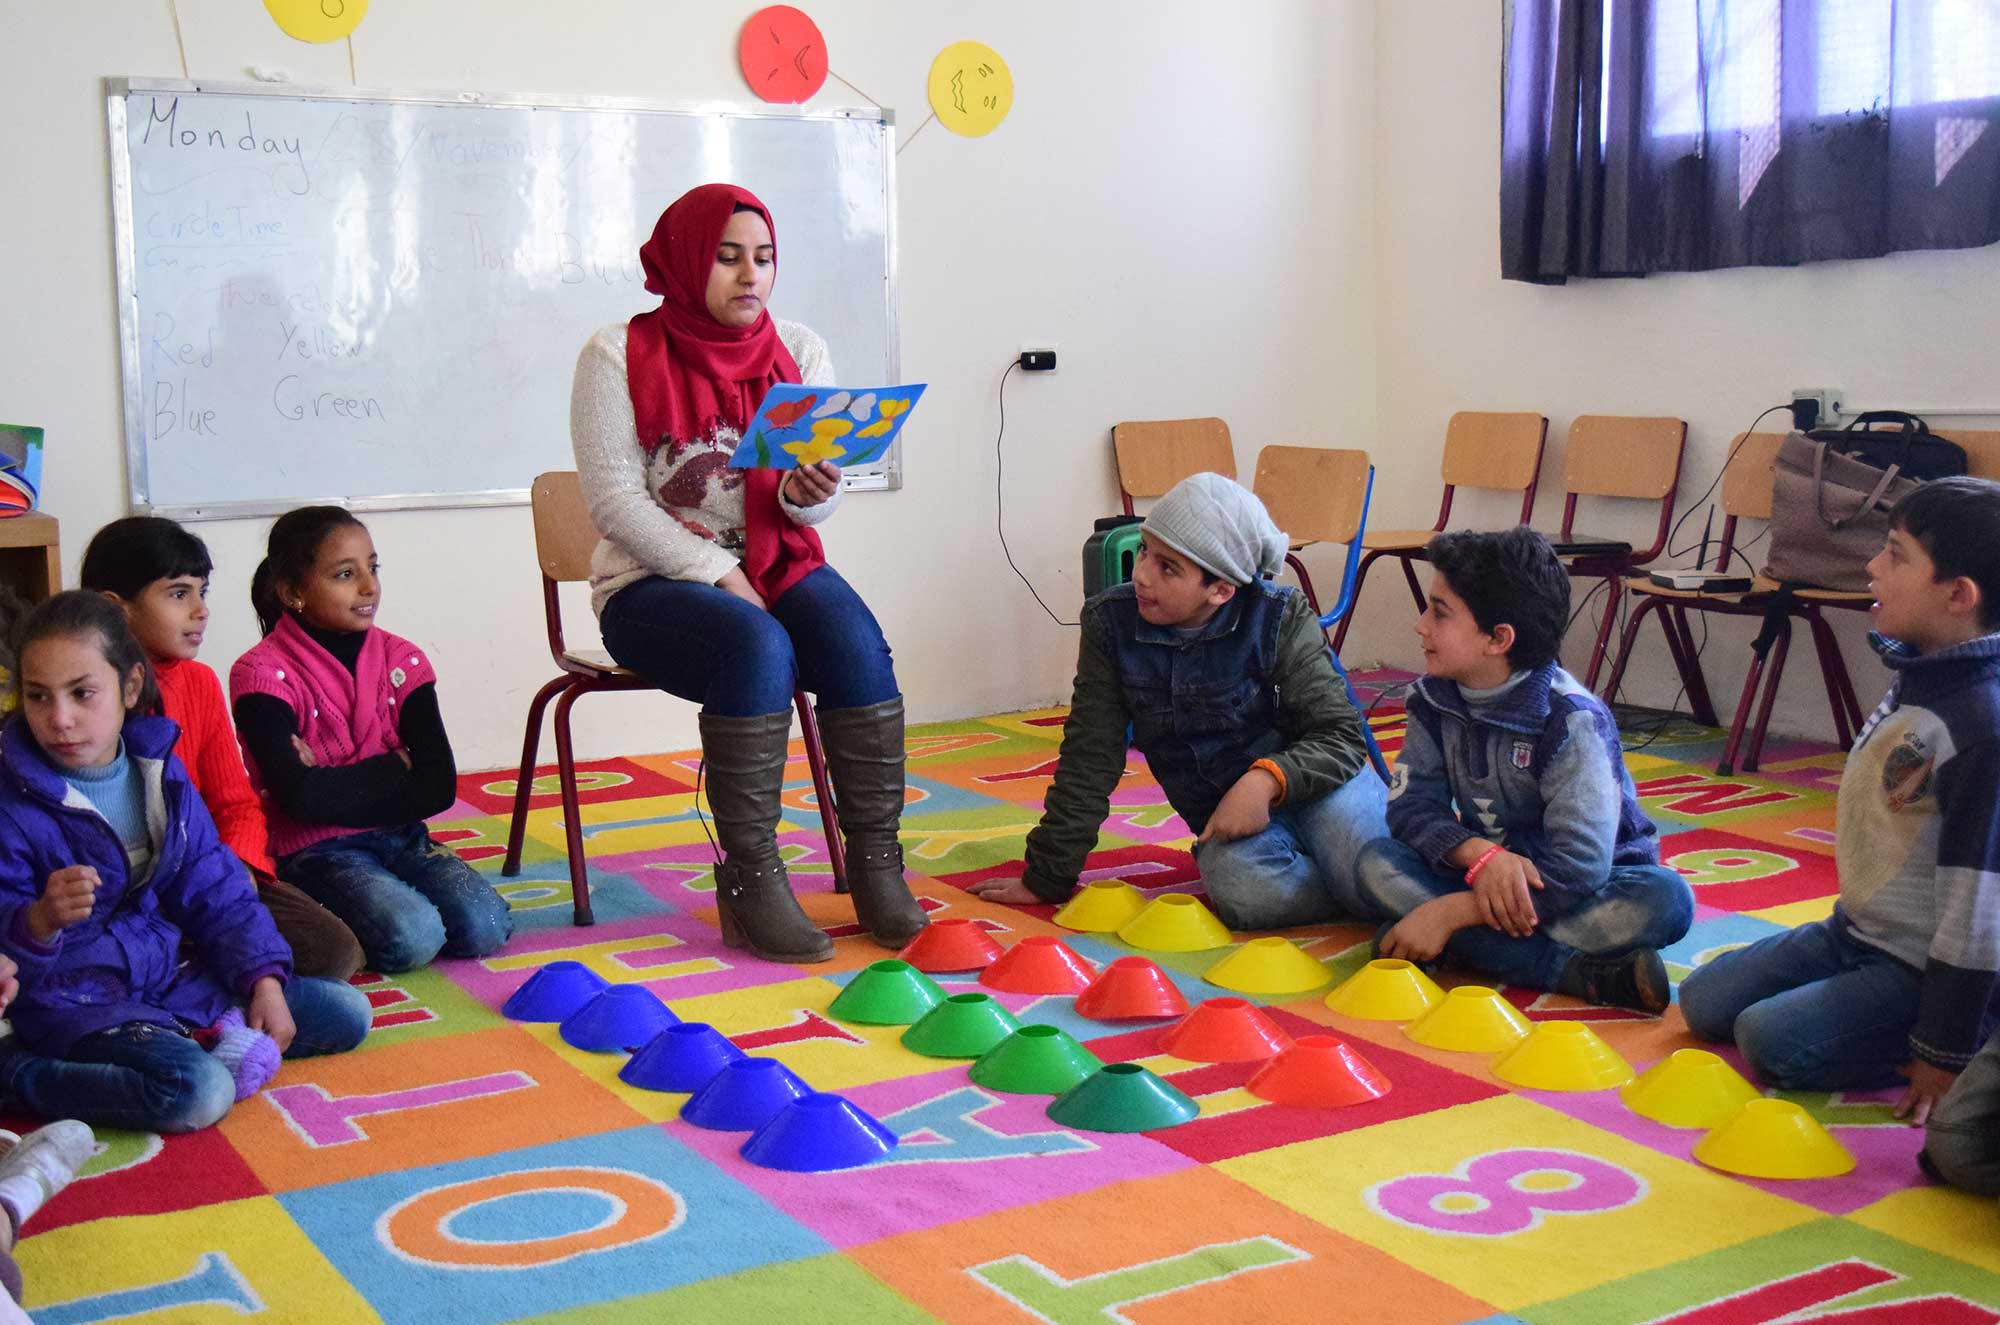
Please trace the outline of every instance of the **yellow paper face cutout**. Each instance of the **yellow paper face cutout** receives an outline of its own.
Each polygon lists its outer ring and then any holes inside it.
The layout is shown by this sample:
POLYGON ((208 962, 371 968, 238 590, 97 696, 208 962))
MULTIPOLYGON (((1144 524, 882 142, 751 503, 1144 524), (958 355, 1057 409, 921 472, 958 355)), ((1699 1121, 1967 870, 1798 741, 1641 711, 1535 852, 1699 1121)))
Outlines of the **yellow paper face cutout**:
POLYGON ((959 41, 945 48, 934 60, 928 79, 928 99, 941 125, 962 136, 979 137, 989 133, 1003 121, 1011 110, 1014 94, 1013 80, 1007 64, 991 47, 976 41, 959 41))
POLYGON ((287 34, 298 40, 315 43, 328 43, 349 36, 367 14, 369 0, 265 0, 265 6, 275 22, 287 34))

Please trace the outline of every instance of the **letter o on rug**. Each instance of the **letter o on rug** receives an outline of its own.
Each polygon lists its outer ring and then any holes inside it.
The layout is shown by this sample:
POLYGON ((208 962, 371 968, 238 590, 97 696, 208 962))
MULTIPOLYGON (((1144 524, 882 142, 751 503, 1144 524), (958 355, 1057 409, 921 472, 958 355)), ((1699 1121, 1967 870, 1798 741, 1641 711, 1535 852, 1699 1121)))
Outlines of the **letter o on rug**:
POLYGON ((654 1179, 626 1170, 595 1167, 568 1167, 521 1171, 469 1180, 420 1192, 386 1211, 377 1222, 378 1241, 400 1257, 416 1263, 464 1269, 515 1269, 544 1267, 590 1253, 626 1247, 674 1230, 685 1218, 685 1204, 672 1189, 654 1179), (601 1198, 607 1205, 608 1215, 593 1227, 563 1232, 538 1232, 528 1227, 519 1238, 507 1240, 470 1240, 450 1232, 452 1222, 475 1207, 512 1198, 569 1194, 601 1198))

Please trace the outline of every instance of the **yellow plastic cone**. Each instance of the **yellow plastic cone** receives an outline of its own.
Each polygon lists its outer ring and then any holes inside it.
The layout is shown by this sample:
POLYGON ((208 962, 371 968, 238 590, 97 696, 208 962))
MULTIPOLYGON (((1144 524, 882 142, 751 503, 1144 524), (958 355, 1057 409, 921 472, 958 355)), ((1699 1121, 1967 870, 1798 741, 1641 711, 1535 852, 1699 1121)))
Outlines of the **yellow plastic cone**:
POLYGON ((1271 936, 1254 939, 1210 966, 1203 976, 1208 982, 1229 990, 1258 995, 1305 994, 1330 982, 1331 974, 1325 964, 1311 957, 1290 941, 1280 937, 1271 936))
POLYGON ((1628 1062, 1600 1038, 1587 1024, 1571 1021, 1551 1021, 1538 1024, 1526 1038, 1496 1061, 1493 1071, 1502 1081, 1532 1089, 1559 1091, 1590 1091, 1610 1088, 1632 1080, 1634 1073, 1628 1062))
POLYGON ((1761 1097, 1745 1103, 1734 1116, 1708 1133, 1692 1150, 1695 1158, 1709 1167, 1749 1177, 1777 1179, 1827 1178, 1848 1173, 1856 1166, 1852 1154, 1800 1105, 1788 1100, 1761 1097))
POLYGON ((1121 880, 1107 880, 1092 883, 1079 890, 1053 917, 1054 924, 1079 932, 1109 932, 1118 930, 1138 916, 1145 908, 1145 899, 1134 886, 1121 880))
POLYGON ((1412 963, 1399 959, 1376 959, 1369 962, 1326 996, 1325 1003, 1330 1010, 1361 1019, 1406 1022, 1416 1019, 1443 1000, 1443 991, 1430 977, 1412 963))
POLYGON ((1530 1033, 1530 1022, 1494 988, 1471 985, 1452 988, 1438 1005, 1406 1028, 1406 1034, 1417 1043, 1446 1051, 1496 1053, 1512 1047, 1530 1033))
POLYGON ((1748 1102, 1760 1097, 1760 1092, 1716 1054, 1700 1049, 1680 1049, 1653 1065, 1638 1078, 1621 1089, 1620 1100, 1635 1114, 1673 1127, 1711 1129, 1730 1119, 1748 1102))
POLYGON ((1199 899, 1183 894, 1166 894, 1155 899, 1135 918, 1118 930, 1118 937, 1131 946, 1152 951, 1173 952, 1198 951, 1226 946, 1233 941, 1230 932, 1199 899))

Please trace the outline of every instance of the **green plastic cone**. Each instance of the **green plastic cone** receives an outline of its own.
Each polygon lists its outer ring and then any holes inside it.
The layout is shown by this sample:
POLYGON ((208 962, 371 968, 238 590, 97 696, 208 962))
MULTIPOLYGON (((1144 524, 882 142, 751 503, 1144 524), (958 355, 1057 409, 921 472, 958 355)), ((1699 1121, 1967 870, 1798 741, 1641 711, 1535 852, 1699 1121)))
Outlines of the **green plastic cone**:
POLYGON ((913 1052, 931 1057, 977 1059, 1021 1027, 1019 1021, 988 994, 965 993, 949 996, 903 1034, 901 1043, 913 1052))
POLYGON ((932 1009, 945 1000, 946 994, 933 979, 903 961, 888 959, 872 963, 855 976, 832 1002, 828 1014, 836 1020, 859 1024, 882 1025, 910 1025, 920 1020, 932 1009))
POLYGON ((970 1067, 970 1079, 977 1084, 1006 1093, 1059 1095, 1076 1086, 1101 1068, 1103 1062, 1066 1032, 1052 1025, 1026 1025, 990 1050, 970 1067))
POLYGON ((1048 1117, 1061 1125, 1087 1131, 1124 1133, 1154 1130, 1184 1123, 1198 1116, 1199 1108, 1190 1097, 1148 1070, 1134 1063, 1116 1063, 1106 1066, 1049 1104, 1048 1117))

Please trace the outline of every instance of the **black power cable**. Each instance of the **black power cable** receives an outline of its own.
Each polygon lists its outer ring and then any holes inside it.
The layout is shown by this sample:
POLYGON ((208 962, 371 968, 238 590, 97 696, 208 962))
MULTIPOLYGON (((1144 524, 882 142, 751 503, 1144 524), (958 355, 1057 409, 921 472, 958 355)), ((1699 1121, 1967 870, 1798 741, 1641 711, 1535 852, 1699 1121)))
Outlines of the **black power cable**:
POLYGON ((1004 531, 1004 456, 1001 445, 1006 424, 1004 396, 1008 377, 1021 365, 1017 360, 1010 363, 1003 373, 999 387, 999 425, 995 441, 996 471, 996 529, 1007 563, 1052 621, 1059 626, 1076 627, 1080 625, 1080 621, 1065 621, 1052 611, 1015 562, 1004 531))

